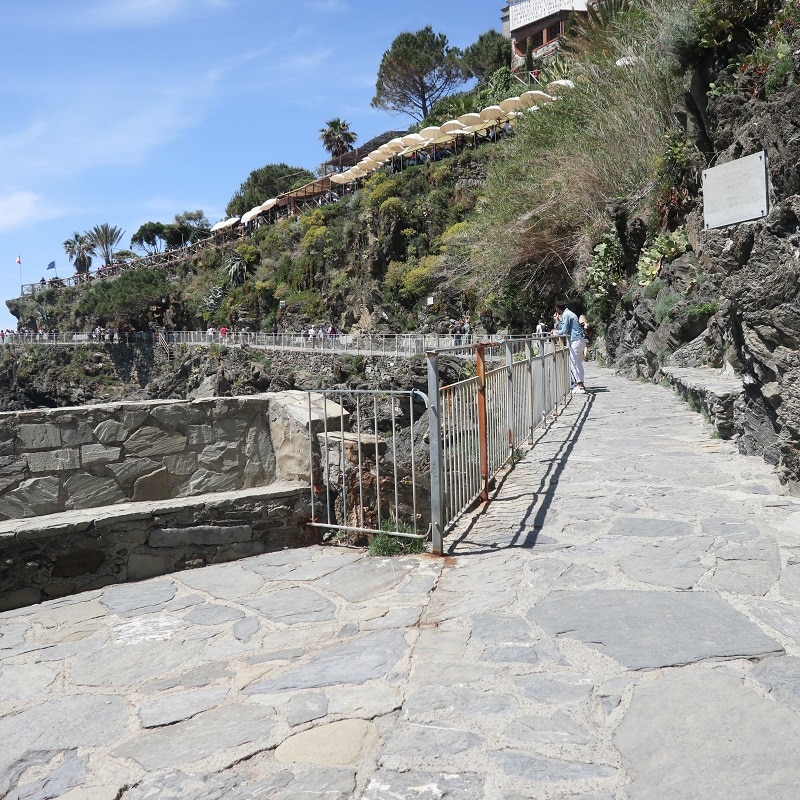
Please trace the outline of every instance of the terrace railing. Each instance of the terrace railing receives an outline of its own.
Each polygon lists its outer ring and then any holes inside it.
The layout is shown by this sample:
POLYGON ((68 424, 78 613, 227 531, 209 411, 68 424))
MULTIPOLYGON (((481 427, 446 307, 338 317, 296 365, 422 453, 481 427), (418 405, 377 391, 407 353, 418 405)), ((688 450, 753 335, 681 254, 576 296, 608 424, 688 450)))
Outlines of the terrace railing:
POLYGON ((570 398, 569 351, 562 337, 524 337, 497 342, 464 343, 427 351, 428 396, 416 391, 336 390, 309 393, 309 416, 318 427, 319 457, 311 456, 312 513, 314 524, 326 530, 368 536, 383 532, 420 539, 430 537, 434 554, 443 554, 443 537, 463 512, 478 502, 488 501, 493 476, 515 459, 519 447, 534 440, 535 434, 570 398), (440 379, 440 363, 447 357, 474 362, 474 376, 445 386, 440 379), (428 445, 419 433, 420 419, 428 406, 428 445))
POLYGON ((496 344, 479 343, 468 347, 475 353, 475 376, 449 385, 440 385, 439 360, 447 353, 463 354, 463 346, 428 352, 428 394, 430 401, 431 537, 433 553, 443 553, 443 537, 459 515, 476 502, 489 500, 490 482, 497 472, 514 458, 518 447, 526 442, 532 444, 534 435, 570 396, 569 351, 562 337, 550 338, 520 338, 496 344), (501 352, 500 364, 490 368, 488 354, 497 347, 501 352))

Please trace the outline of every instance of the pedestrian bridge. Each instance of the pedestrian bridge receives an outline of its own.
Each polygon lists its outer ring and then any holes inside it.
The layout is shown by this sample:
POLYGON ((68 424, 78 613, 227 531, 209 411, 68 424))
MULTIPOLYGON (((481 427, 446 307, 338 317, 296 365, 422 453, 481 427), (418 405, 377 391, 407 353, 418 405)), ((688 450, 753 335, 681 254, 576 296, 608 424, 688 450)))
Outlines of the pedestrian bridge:
POLYGON ((446 557, 369 558, 359 549, 318 546, 276 552, 124 585, 98 586, 84 593, 0 614, 0 794, 10 797, 115 798, 312 798, 387 800, 448 797, 458 800, 558 797, 643 800, 658 797, 795 799, 798 779, 795 754, 800 746, 800 576, 796 556, 800 506, 762 461, 743 456, 673 394, 661 386, 629 381, 589 364, 586 396, 575 396, 507 473, 501 473, 489 501, 466 515, 445 538, 446 557))

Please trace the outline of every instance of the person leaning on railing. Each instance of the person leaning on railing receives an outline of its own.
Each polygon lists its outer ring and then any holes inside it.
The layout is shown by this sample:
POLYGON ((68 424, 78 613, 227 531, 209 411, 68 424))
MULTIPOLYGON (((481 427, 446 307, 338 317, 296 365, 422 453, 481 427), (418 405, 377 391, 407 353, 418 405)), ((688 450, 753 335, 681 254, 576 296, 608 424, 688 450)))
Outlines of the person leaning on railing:
POLYGON ((558 300, 555 305, 554 320, 556 324, 552 332, 555 335, 565 335, 568 339, 570 353, 569 357, 571 370, 575 385, 572 392, 585 394, 583 358, 585 343, 584 334, 577 315, 568 308, 566 300, 558 300))

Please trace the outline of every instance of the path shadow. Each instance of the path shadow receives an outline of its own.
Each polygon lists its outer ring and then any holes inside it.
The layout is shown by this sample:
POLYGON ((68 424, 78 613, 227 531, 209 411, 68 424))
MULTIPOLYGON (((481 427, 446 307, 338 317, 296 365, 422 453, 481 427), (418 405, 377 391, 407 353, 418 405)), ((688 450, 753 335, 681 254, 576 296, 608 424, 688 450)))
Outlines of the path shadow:
MULTIPOLYGON (((486 545, 482 542, 470 541, 470 534, 479 529, 493 503, 502 502, 500 498, 505 481, 513 474, 513 470, 508 471, 498 482, 488 503, 474 515, 465 529, 446 548, 446 555, 476 555, 515 547, 530 548, 535 546, 539 532, 543 528, 563 471, 595 402, 594 393, 609 391, 604 386, 587 391, 586 400, 568 430, 566 436, 554 455, 543 463, 548 464, 531 496, 525 491, 524 495, 506 496, 505 500, 519 499, 523 496, 530 496, 531 500, 508 543, 486 545), (460 545, 468 545, 468 550, 457 550, 460 545)), ((552 434, 552 425, 539 438, 552 434)), ((536 444, 526 457, 535 456, 536 444)))

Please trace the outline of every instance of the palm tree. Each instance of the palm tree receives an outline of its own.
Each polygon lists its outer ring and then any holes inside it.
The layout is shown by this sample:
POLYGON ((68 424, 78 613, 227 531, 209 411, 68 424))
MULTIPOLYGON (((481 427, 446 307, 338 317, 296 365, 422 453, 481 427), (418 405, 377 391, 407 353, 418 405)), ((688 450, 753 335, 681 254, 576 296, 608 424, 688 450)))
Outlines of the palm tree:
POLYGON ((92 257, 95 253, 93 245, 86 234, 82 234, 77 232, 73 232, 73 237, 64 241, 63 246, 70 263, 74 263, 76 272, 80 274, 87 274, 92 263, 92 257))
POLYGON ((96 226, 84 234, 87 240, 90 244, 93 252, 99 253, 102 257, 106 266, 110 267, 112 263, 114 249, 120 242, 126 232, 114 226, 110 226, 107 222, 96 226))
POLYGON ((324 148, 330 153, 331 157, 339 159, 339 168, 341 172, 341 157, 346 153, 354 149, 354 144, 358 137, 356 133, 350 130, 349 123, 339 118, 335 118, 326 122, 326 128, 320 129, 320 139, 322 140, 324 148))

